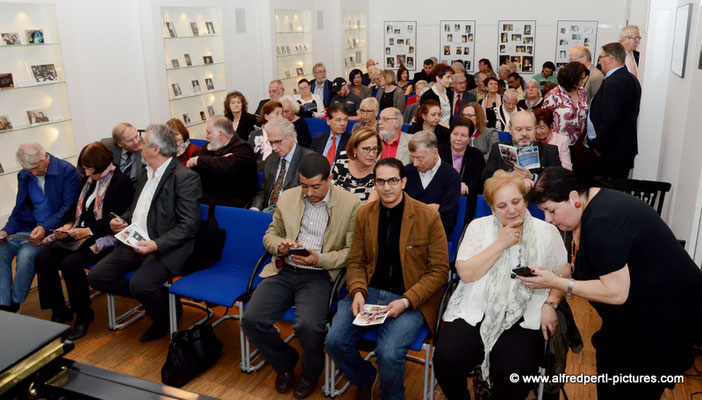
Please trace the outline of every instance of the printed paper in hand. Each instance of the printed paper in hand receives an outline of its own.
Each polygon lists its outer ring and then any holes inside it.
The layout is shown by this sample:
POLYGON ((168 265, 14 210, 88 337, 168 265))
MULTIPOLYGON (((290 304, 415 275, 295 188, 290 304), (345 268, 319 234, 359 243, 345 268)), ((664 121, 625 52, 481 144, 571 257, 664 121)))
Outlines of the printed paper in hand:
POLYGON ((143 241, 149 240, 148 234, 142 230, 139 226, 135 224, 131 224, 126 228, 115 235, 116 238, 123 243, 131 247, 136 249, 138 248, 137 243, 143 241))
POLYGON ((500 153, 505 162, 511 165, 518 165, 527 169, 540 168, 539 153, 538 146, 530 146, 518 149, 516 147, 503 144, 499 144, 500 153))
POLYGON ((354 325, 361 326, 367 326, 376 325, 384 323, 389 311, 387 306, 365 304, 362 312, 357 315, 353 322, 354 325))

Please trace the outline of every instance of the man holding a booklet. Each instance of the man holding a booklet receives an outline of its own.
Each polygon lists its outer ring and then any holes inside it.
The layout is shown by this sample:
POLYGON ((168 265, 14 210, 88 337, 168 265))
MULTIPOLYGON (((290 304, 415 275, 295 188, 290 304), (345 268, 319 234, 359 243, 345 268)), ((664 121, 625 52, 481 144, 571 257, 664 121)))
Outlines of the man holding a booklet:
POLYGON ((406 181, 404 166, 398 159, 386 158, 377 162, 374 169, 375 185, 381 201, 369 202, 358 210, 351 248, 347 262, 347 281, 349 296, 341 301, 326 339, 327 352, 331 355, 351 382, 358 386, 357 398, 370 399, 378 373, 371 363, 363 359, 355 347, 371 324, 377 326, 379 339, 375 350, 381 383, 380 392, 382 399, 404 399, 404 387, 405 355, 424 324, 433 330, 442 293, 441 288, 448 278, 449 263, 446 237, 439 213, 433 208, 412 198, 404 192, 406 181), (353 320, 361 314, 359 322, 353 320))

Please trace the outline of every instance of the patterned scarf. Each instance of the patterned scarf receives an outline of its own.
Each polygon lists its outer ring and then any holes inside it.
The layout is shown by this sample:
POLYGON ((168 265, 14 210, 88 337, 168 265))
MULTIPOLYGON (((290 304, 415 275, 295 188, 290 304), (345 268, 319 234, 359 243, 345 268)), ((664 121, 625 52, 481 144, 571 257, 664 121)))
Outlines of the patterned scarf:
MULTIPOLYGON (((490 364, 490 352, 502 333, 511 327, 522 318, 533 291, 522 284, 518 284, 511 290, 511 270, 516 267, 510 263, 509 249, 506 249, 500 256, 487 274, 486 289, 483 299, 484 318, 479 331, 484 345, 485 356, 482 365, 483 380, 490 382, 489 378, 490 364)), ((520 266, 532 266, 538 263, 536 247, 537 234, 530 212, 526 211, 523 227, 521 247, 519 260, 520 266)), ((494 216, 494 238, 497 238, 499 231, 499 219, 494 216)))
POLYGON ((177 147, 177 152, 176 157, 180 157, 188 148, 190 144, 189 140, 185 140, 181 145, 177 147))

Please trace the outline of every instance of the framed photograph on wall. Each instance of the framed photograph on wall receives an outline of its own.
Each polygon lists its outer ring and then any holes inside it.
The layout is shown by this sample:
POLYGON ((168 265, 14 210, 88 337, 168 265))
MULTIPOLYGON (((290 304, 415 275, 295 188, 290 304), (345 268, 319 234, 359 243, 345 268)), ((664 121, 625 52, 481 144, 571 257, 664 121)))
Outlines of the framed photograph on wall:
POLYGON ((536 20, 498 20, 498 66, 512 62, 516 64, 518 73, 533 74, 534 70, 535 38, 536 20))
POLYGON ((450 65, 457 61, 463 63, 467 71, 471 73, 474 72, 475 60, 475 37, 476 21, 472 20, 441 20, 439 25, 440 45, 441 52, 440 53, 439 61, 450 65))
MULTIPOLYGON (((416 40, 417 25, 417 21, 384 21, 385 30, 383 47, 385 48, 385 69, 398 69, 401 65, 406 67, 409 71, 415 71, 416 65, 414 61, 416 40), (411 47, 412 53, 409 52, 411 47)), ((352 65, 354 61, 353 58, 350 59, 352 65)))
POLYGON ((674 31, 673 46, 671 69, 674 73, 682 78, 685 76, 685 67, 687 52, 687 48, 689 40, 690 26, 692 14, 692 2, 678 7, 676 11, 676 15, 674 31))
POLYGON ((555 57, 554 59, 557 69, 559 69, 570 61, 569 54, 570 48, 576 45, 581 45, 587 47, 593 56, 593 62, 596 62, 597 48, 598 21, 592 21, 564 20, 559 20, 557 24, 555 57))

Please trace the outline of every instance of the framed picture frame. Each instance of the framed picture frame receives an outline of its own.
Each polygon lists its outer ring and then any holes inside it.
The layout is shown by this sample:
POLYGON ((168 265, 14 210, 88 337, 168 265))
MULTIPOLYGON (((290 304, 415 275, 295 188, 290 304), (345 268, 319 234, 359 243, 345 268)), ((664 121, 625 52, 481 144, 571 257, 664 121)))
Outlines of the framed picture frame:
POLYGON ((692 11, 692 3, 688 3, 678 7, 676 11, 676 16, 674 30, 673 46, 671 66, 671 71, 681 78, 685 78, 685 67, 687 55, 687 50, 689 39, 692 11))

